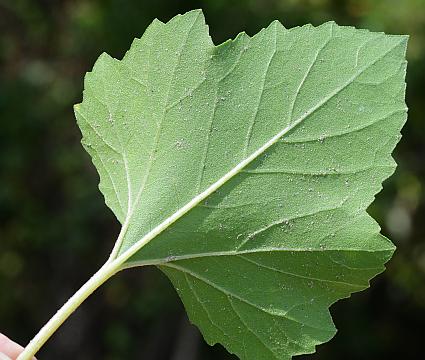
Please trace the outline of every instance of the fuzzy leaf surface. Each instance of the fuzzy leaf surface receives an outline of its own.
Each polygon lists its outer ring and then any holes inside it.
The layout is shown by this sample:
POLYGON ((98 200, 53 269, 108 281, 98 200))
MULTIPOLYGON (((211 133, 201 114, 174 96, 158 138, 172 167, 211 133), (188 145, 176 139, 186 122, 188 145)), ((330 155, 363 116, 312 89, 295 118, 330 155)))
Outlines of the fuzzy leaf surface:
POLYGON ((367 287, 371 278, 381 272, 394 251, 392 243, 380 234, 380 226, 365 212, 384 181, 396 169, 391 153, 400 137, 400 131, 406 119, 405 90, 405 53, 407 38, 340 26, 332 22, 316 27, 308 25, 287 30, 277 21, 251 38, 243 32, 233 40, 214 46, 201 11, 192 11, 164 23, 155 20, 140 39, 136 39, 122 61, 103 54, 86 77, 83 102, 74 108, 83 136, 83 144, 91 156, 100 176, 100 187, 106 202, 123 226, 112 256, 122 260, 122 268, 141 265, 157 265, 173 282, 193 323, 199 327, 208 344, 220 343, 243 360, 291 359, 295 355, 314 352, 315 346, 331 339, 336 331, 329 313, 329 305, 367 287))

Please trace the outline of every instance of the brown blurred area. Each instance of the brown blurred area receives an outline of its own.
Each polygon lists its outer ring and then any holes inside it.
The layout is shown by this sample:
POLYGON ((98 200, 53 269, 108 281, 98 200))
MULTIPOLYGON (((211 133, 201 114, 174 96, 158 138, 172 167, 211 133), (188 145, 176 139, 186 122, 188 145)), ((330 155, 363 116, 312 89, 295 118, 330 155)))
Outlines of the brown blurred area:
MULTIPOLYGON (((422 222, 425 217, 425 0, 361 0, 355 1, 319 0, 207 0, 203 1, 139 0, 0 0, 0 331, 24 345, 58 308, 106 259, 119 229, 118 223, 104 202, 97 188, 98 178, 89 158, 79 143, 80 135, 73 114, 72 105, 81 101, 84 74, 91 69, 97 57, 104 51, 117 58, 121 58, 135 37, 139 37, 154 18, 166 21, 175 15, 196 8, 203 8, 214 42, 219 43, 244 30, 252 35, 277 18, 287 27, 333 20, 342 25, 349 25, 396 34, 409 34, 407 92, 409 119, 395 153, 399 166, 394 176, 387 182, 369 211, 382 226, 384 233, 399 247, 386 272, 373 280, 371 288, 333 306, 332 313, 339 332, 332 341, 319 347, 317 353, 300 359, 342 359, 348 360, 423 359, 425 311, 425 228, 422 222)), ((40 360, 136 359, 161 360, 236 359, 219 346, 209 347, 195 328, 188 323, 181 303, 168 280, 154 268, 130 270, 117 276, 102 287, 70 318, 39 353, 40 360)))

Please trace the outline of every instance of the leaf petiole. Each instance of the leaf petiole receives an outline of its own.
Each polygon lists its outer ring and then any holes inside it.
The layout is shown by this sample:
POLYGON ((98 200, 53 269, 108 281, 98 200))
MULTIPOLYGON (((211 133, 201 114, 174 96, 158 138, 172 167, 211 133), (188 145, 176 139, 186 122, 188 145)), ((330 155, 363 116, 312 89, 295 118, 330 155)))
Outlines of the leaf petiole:
POLYGON ((41 329, 25 348, 23 352, 18 356, 17 360, 31 360, 33 357, 51 336, 62 324, 81 304, 85 300, 99 287, 120 270, 121 262, 118 258, 116 260, 105 263, 75 294, 71 297, 41 329))

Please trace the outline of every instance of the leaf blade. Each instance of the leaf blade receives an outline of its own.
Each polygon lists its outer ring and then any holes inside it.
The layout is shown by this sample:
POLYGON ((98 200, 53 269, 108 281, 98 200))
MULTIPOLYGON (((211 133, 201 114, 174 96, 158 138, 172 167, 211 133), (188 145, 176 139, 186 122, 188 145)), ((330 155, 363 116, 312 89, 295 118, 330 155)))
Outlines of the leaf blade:
POLYGON ((124 226, 113 256, 123 260, 123 267, 158 264, 175 284, 191 316, 209 342, 220 341, 232 352, 245 359, 275 357, 281 359, 314 351, 315 345, 328 340, 335 331, 327 308, 336 300, 367 287, 369 279, 381 271, 395 249, 379 232, 379 227, 365 210, 395 166, 391 153, 405 119, 404 86, 406 38, 372 33, 328 23, 316 28, 309 26, 287 30, 277 21, 251 38, 244 34, 217 47, 213 45, 200 12, 191 12, 166 23, 154 22, 140 41, 136 41, 121 62, 104 56, 88 78, 83 104, 76 112, 84 137, 98 140, 87 147, 98 169, 106 201, 124 226), (280 289, 279 296, 285 295, 285 304, 269 295, 275 308, 294 312, 297 326, 279 325, 270 341, 265 316, 256 329, 245 315, 251 283, 237 296, 226 289, 242 281, 241 272, 246 267, 253 274, 272 274, 274 281, 260 276, 255 283, 268 291, 290 282, 294 290, 280 289), (229 284, 223 276, 210 281, 204 277, 213 268, 240 275, 229 284), (210 308, 200 301, 197 307, 192 303, 210 291, 217 302, 210 308), (321 276, 293 269, 306 266, 302 261, 314 261, 321 276), (216 308, 224 308, 239 328, 235 327, 217 314, 216 308), (314 320, 324 326, 321 333, 302 333, 305 326, 318 329, 314 320), (97 116, 109 125, 103 127, 85 120, 97 116), (265 354, 245 347, 253 343, 266 348, 265 354), (321 299, 316 307, 305 302, 307 297, 321 299), (290 268, 280 268, 282 260, 292 264, 290 268), (206 316, 190 313, 190 305, 206 316), (102 155, 115 163, 116 167, 102 159, 102 155), (245 341, 238 345, 236 333, 245 341), (279 345, 278 336, 288 341, 279 345), (159 47, 157 39, 166 39, 159 47), (199 294, 200 281, 205 282, 199 294))

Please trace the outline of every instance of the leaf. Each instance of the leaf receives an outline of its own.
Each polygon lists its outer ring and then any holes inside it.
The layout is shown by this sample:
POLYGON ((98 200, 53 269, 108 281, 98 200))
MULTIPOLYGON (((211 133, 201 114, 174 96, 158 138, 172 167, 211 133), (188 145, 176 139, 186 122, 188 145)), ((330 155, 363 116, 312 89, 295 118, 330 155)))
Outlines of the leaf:
POLYGON ((246 360, 289 359, 294 355, 314 352, 315 346, 329 340, 336 332, 328 310, 330 304, 368 287, 369 279, 381 272, 394 251, 392 243, 379 233, 379 225, 365 212, 384 180, 394 172, 395 164, 390 154, 400 137, 400 130, 406 119, 406 107, 404 102, 406 62, 404 58, 407 38, 342 27, 330 22, 317 27, 308 25, 287 30, 277 20, 253 37, 243 34, 216 47, 212 42, 201 11, 192 11, 165 23, 155 20, 140 39, 136 39, 121 62, 103 53, 86 77, 83 102, 74 109, 83 135, 83 144, 91 156, 100 176, 100 188, 108 205, 122 224, 122 229, 110 258, 122 262, 121 268, 156 264, 173 282, 193 323, 199 326, 208 344, 221 343, 231 352, 246 360))

